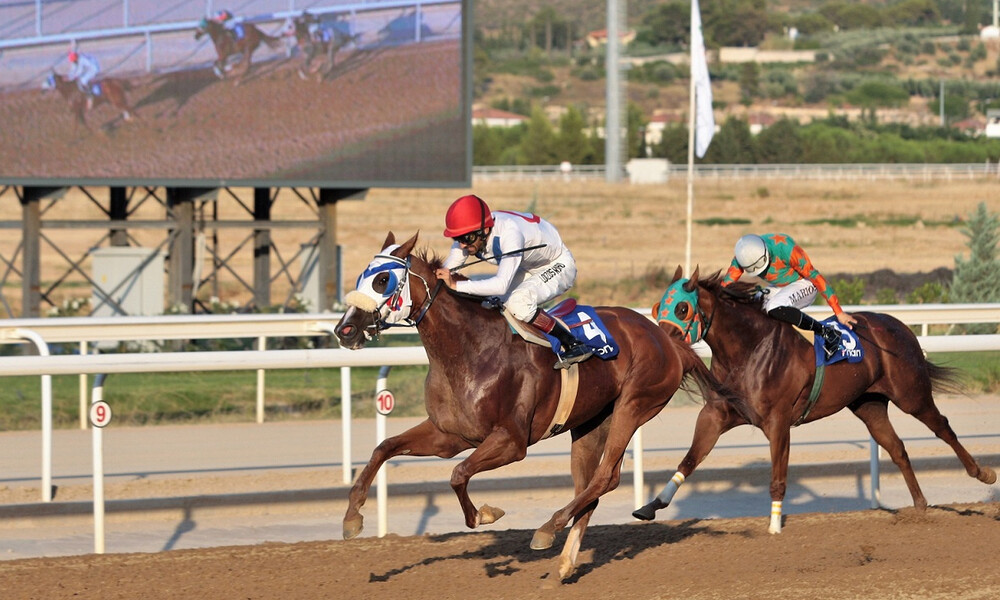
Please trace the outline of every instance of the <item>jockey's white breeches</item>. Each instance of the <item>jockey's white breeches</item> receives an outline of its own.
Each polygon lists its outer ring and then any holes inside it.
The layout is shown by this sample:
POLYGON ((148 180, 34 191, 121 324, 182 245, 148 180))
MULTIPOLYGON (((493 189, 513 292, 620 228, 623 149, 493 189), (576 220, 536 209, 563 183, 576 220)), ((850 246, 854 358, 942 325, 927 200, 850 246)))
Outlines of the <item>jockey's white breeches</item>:
POLYGON ((511 290, 503 300, 507 308, 518 320, 527 321, 534 316, 538 306, 568 291, 575 282, 577 271, 574 258, 568 249, 564 247, 557 259, 532 271, 519 271, 515 276, 511 290))
POLYGON ((781 306, 791 306, 802 309, 812 305, 819 292, 812 282, 806 279, 801 279, 781 287, 773 286, 768 286, 766 295, 764 296, 763 311, 767 312, 781 306))

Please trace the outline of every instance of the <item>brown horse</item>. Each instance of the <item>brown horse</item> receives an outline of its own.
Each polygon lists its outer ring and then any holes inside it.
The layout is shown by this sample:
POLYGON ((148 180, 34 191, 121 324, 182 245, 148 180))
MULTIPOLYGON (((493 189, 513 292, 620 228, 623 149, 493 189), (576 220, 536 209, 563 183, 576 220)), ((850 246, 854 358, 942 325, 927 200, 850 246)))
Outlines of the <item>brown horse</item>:
MULTIPOLYGON (((87 109, 87 96, 76 83, 67 79, 53 70, 46 79, 42 87, 47 90, 54 89, 69 103, 70 109, 79 124, 86 126, 85 113, 87 109)), ((93 108, 97 107, 104 103, 108 103, 121 112, 123 120, 128 121, 137 116, 128 101, 126 93, 127 82, 113 78, 104 78, 95 82, 100 88, 100 94, 94 97, 93 108)))
POLYGON ((239 54, 241 58, 238 64, 242 71, 236 84, 246 76, 249 71, 253 52, 263 43, 267 44, 271 49, 277 49, 281 47, 281 39, 267 34, 251 23, 239 23, 238 27, 242 28, 243 35, 239 40, 233 31, 228 30, 217 21, 203 18, 199 23, 195 35, 196 41, 204 35, 208 35, 214 44, 218 59, 213 64, 213 70, 220 79, 226 78, 226 69, 228 58, 239 54))
POLYGON ((791 426, 820 420, 847 407, 865 424, 874 440, 886 450, 903 475, 915 507, 922 510, 927 506, 905 449, 887 416, 888 402, 918 419, 953 449, 969 475, 988 485, 996 482, 995 470, 979 465, 958 440, 948 421, 935 406, 932 391, 956 388, 953 370, 928 362, 912 330, 891 315, 871 312, 853 313, 864 356, 858 363, 843 361, 827 366, 818 395, 811 393, 817 376, 813 346, 792 326, 769 317, 761 309, 762 300, 754 295, 752 285, 738 282, 723 289, 719 272, 700 280, 697 268, 690 279, 683 279, 680 267, 654 313, 661 326, 693 342, 703 338, 713 352, 711 370, 718 379, 748 400, 753 413, 743 416, 717 400, 708 398, 699 415, 692 445, 671 481, 650 503, 632 514, 638 518, 651 521, 658 509, 666 507, 681 484, 710 453, 721 434, 735 427, 749 423, 762 429, 770 444, 772 468, 770 490, 772 505, 769 533, 781 532, 781 507, 786 488, 791 426))
POLYGON ((303 80, 315 75, 317 80, 321 80, 332 71, 336 63, 336 53, 356 37, 350 35, 344 31, 342 22, 334 20, 325 20, 309 13, 299 16, 288 21, 289 35, 293 36, 304 57, 303 63, 298 70, 299 75, 303 80))
POLYGON ((660 411, 689 375, 707 396, 725 393, 690 347, 656 326, 652 321, 630 309, 601 307, 597 312, 621 348, 614 360, 592 359, 579 365, 579 392, 562 428, 552 428, 560 394, 560 371, 553 369, 555 357, 551 349, 529 344, 512 334, 506 320, 495 310, 484 308, 480 299, 442 292, 434 274, 441 261, 413 253, 417 235, 397 246, 390 231, 381 252, 359 279, 358 289, 347 296, 349 308, 335 330, 343 346, 357 350, 389 323, 414 322, 428 356, 430 366, 425 385, 427 420, 397 436, 380 443, 351 489, 343 529, 346 540, 359 534, 363 526, 361 510, 376 472, 385 461, 396 455, 452 457, 469 448, 476 449, 453 470, 451 480, 469 528, 494 522, 505 513, 486 504, 477 510, 466 490, 471 476, 524 459, 528 446, 559 431, 572 431, 571 467, 576 497, 535 532, 530 548, 551 548, 557 533, 575 519, 561 555, 559 575, 564 578, 572 572, 583 534, 600 497, 618 486, 625 449, 637 428, 660 411))

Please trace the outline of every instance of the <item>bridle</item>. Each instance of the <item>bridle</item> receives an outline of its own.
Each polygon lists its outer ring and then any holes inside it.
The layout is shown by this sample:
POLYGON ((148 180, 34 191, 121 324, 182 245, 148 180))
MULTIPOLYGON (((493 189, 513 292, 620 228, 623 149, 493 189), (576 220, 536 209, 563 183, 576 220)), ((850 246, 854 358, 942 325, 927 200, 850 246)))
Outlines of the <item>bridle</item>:
POLYGON ((412 271, 410 255, 404 259, 388 254, 380 254, 375 257, 390 261, 397 266, 387 268, 397 268, 401 265, 404 269, 404 273, 393 292, 377 305, 372 313, 372 324, 365 327, 365 332, 371 331, 370 336, 377 339, 381 331, 395 327, 415 327, 419 325, 434 302, 443 284, 442 280, 438 280, 432 291, 426 278, 420 274, 412 271), (418 278, 425 288, 425 298, 415 318, 408 316, 404 317, 400 322, 388 323, 387 316, 382 318, 382 309, 388 305, 390 313, 401 309, 403 304, 403 298, 409 284, 410 276, 418 278))

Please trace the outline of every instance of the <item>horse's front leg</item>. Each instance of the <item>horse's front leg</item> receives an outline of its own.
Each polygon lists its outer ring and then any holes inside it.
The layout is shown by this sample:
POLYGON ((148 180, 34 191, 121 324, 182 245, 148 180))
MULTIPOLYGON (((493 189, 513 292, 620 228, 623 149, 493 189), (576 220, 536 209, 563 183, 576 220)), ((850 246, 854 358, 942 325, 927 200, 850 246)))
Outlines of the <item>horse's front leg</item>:
POLYGON ((772 534, 781 534, 782 522, 782 506, 786 491, 790 442, 790 423, 782 423, 765 429, 770 444, 772 468, 770 489, 771 503, 770 521, 768 531, 772 534))
POLYGON ((434 455, 444 458, 449 458, 470 447, 468 443, 457 436, 443 432, 435 427, 428 419, 399 435, 388 438, 377 446, 369 461, 356 480, 349 494, 349 502, 343 523, 343 539, 350 539, 357 536, 363 530, 363 518, 360 511, 366 500, 372 482, 381 466, 389 459, 402 454, 418 456, 427 456, 434 455))
POLYGON ((710 402, 705 404, 699 413, 691 447, 678 466, 677 470, 670 480, 659 493, 647 504, 632 513, 635 518, 643 520, 653 520, 657 511, 667 507, 680 487, 714 448, 723 433, 746 422, 738 413, 726 404, 721 402, 710 402))
POLYGON ((527 431, 512 432, 506 429, 498 427, 492 431, 474 451, 452 471, 451 485, 457 496, 465 517, 467 527, 474 528, 481 524, 491 524, 506 514, 500 509, 486 505, 477 510, 468 495, 467 488, 470 478, 477 473, 494 469, 524 459, 527 453, 527 431))

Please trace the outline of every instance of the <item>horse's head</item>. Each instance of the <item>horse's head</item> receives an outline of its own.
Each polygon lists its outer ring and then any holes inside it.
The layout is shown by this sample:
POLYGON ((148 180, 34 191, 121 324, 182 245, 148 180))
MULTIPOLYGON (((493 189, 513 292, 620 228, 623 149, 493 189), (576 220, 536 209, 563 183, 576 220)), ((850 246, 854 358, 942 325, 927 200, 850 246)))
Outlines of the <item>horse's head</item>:
POLYGON ((206 18, 202 18, 197 25, 194 37, 195 40, 199 40, 203 35, 209 34, 209 25, 210 21, 206 18))
POLYGON ((699 304, 699 268, 697 267, 689 279, 682 278, 683 270, 679 265, 671 282, 664 293, 661 299, 653 308, 653 318, 659 323, 664 323, 674 327, 688 344, 701 340, 707 331, 710 322, 705 316, 699 304))
POLYGON ((413 304, 410 291, 410 278, 419 278, 424 284, 425 297, 429 296, 428 276, 412 271, 412 261, 417 259, 411 255, 417 240, 417 234, 401 244, 397 244, 393 233, 389 232, 381 250, 357 279, 356 289, 344 298, 349 308, 334 330, 342 345, 352 349, 358 349, 385 328, 405 322, 412 322, 413 304))

